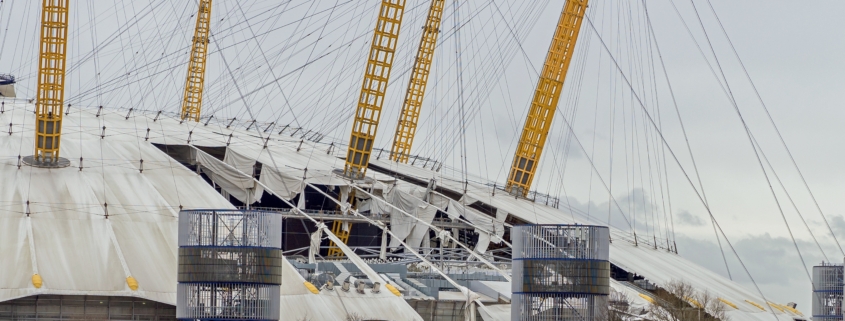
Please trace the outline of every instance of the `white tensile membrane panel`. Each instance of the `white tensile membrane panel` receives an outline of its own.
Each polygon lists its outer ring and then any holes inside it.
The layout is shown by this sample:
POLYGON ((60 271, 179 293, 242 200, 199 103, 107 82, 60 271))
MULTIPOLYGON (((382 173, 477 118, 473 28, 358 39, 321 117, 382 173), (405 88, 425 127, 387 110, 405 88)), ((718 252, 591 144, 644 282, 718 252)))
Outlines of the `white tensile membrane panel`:
MULTIPOLYGON (((59 169, 34 168, 23 164, 18 168, 19 157, 33 154, 34 120, 34 105, 7 101, 0 124, 12 124, 10 136, 7 127, 0 136, 0 252, 0 302, 41 294, 132 296, 175 305, 177 257, 178 213, 180 209, 235 209, 232 205, 198 175, 168 156, 152 144, 219 147, 244 146, 243 150, 262 150, 265 143, 254 130, 247 132, 243 127, 227 129, 225 124, 180 123, 174 115, 162 115, 152 112, 72 107, 64 118, 61 156, 70 160, 71 166, 59 169), (38 274, 42 281, 40 288, 35 288, 33 274, 38 274), (134 291, 126 280, 130 277, 138 282, 134 291)), ((281 314, 283 320, 342 320, 352 313, 370 319, 421 320, 414 310, 401 298, 387 291, 361 294, 356 292, 326 291, 314 294, 304 286, 305 279, 285 260, 281 290, 281 314)), ((300 143, 287 136, 273 133, 268 148, 275 155, 283 155, 300 143)), ((323 155, 320 160, 342 168, 344 164, 311 145, 305 144, 300 151, 323 155)), ((296 164, 279 159, 280 166, 303 168, 296 164)))
MULTIPOLYGON (((807 307, 804 316, 795 315, 790 311, 771 308, 758 293, 675 254, 662 249, 655 249, 651 246, 634 246, 629 231, 623 231, 614 227, 609 227, 613 241, 610 245, 610 262, 630 272, 642 275, 651 282, 659 286, 678 280, 687 282, 700 291, 705 291, 734 304, 737 308, 727 306, 726 311, 731 320, 772 320, 776 316, 778 320, 791 320, 795 317, 806 318, 807 307), (747 300, 755 303, 766 309, 763 310, 745 301, 747 300)), ((469 182, 466 186, 459 177, 451 177, 443 173, 386 160, 372 160, 371 164, 420 181, 427 181, 434 179, 437 185, 455 191, 467 191, 462 202, 468 205, 478 201, 496 208, 529 223, 540 224, 564 224, 607 225, 602 222, 542 204, 522 199, 517 199, 499 190, 494 193, 492 187, 469 182)), ((617 290, 625 292, 624 285, 611 283, 617 290)))

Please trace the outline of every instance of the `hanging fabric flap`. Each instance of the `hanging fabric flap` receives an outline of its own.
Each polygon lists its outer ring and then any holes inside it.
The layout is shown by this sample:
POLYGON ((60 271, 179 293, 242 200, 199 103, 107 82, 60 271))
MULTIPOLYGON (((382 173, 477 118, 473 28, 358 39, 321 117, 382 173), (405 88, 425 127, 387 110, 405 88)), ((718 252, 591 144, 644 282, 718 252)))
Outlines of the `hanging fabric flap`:
MULTIPOLYGON (((249 175, 252 171, 241 173, 229 166, 225 163, 203 152, 197 152, 196 157, 197 162, 201 167, 202 171, 207 175, 218 185, 232 196, 244 203, 247 203, 247 189, 253 189, 256 185, 253 180, 249 175)), ((254 202, 256 193, 250 193, 254 202)))
POLYGON ((299 178, 284 174, 270 167, 265 165, 262 169, 259 181, 270 189, 275 192, 277 197, 287 200, 293 199, 302 189, 302 184, 303 186, 301 175, 299 178))
MULTIPOLYGON (((405 240, 410 234, 417 222, 413 218, 386 204, 381 204, 385 206, 390 214, 391 230, 399 239, 391 238, 389 247, 394 248, 400 246, 400 239, 405 240)), ((386 196, 386 201, 405 212, 414 215, 416 209, 420 202, 412 196, 397 189, 392 189, 386 196)), ((380 200, 372 200, 376 203, 380 203, 380 200)))
MULTIPOLYGON (((408 237, 406 243, 411 246, 418 248, 422 246, 423 241, 428 239, 428 235, 429 227, 422 222, 415 220, 415 224, 411 233, 408 237)), ((415 216, 426 223, 431 224, 437 212, 437 208, 430 204, 423 203, 416 211, 415 216)))
POLYGON ((498 244, 502 242, 505 230, 504 223, 509 213, 501 209, 496 209, 496 217, 494 220, 493 225, 495 230, 493 235, 491 235, 491 241, 498 244))
POLYGON ((476 229, 476 233, 477 231, 479 235, 478 241, 474 250, 480 254, 484 254, 486 251, 489 245, 491 238, 490 234, 487 233, 476 229))
POLYGON ((319 253, 321 241, 323 233, 323 230, 319 229, 310 235, 310 244, 308 258, 308 264, 312 264, 316 262, 315 257, 317 253, 319 253))

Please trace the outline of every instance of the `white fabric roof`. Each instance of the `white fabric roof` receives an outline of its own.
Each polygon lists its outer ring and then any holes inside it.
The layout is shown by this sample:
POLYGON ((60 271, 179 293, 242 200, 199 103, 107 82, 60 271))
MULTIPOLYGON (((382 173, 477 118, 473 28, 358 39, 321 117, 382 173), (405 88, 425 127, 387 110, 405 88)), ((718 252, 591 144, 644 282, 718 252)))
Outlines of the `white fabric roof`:
MULTIPOLYGON (((6 259, 0 260, 0 301, 36 294, 74 294, 135 296, 175 304, 177 214, 180 208, 231 208, 230 204, 193 172, 180 165, 150 143, 224 147, 278 170, 281 176, 301 177, 298 171, 308 167, 309 177, 331 179, 326 173, 343 166, 343 161, 326 153, 327 147, 281 135, 237 128, 226 129, 224 124, 180 123, 178 119, 150 114, 122 111, 71 108, 64 120, 61 154, 71 161, 71 166, 63 169, 45 169, 23 166, 18 170, 18 157, 32 155, 34 123, 33 105, 6 102, 6 112, 0 115, 0 124, 12 124, 12 135, 0 135, 0 174, 4 178, 0 188, 0 251, 6 259), (43 278, 43 286, 36 290, 30 279, 36 272, 43 278), (138 280, 139 289, 133 292, 125 283, 129 275, 138 280)), ((758 294, 670 252, 632 244, 627 232, 612 228, 611 263, 644 276, 658 285, 677 279, 689 282, 699 289, 705 289, 737 305, 739 310, 728 309, 733 320, 772 319, 771 311, 761 311, 744 300, 749 300, 765 306, 765 301, 758 294)), ((467 186, 466 201, 479 200, 528 222, 596 224, 583 218, 543 205, 498 194, 493 196, 491 187, 471 183, 467 186)), ((438 185, 457 191, 464 191, 461 181, 429 170, 393 162, 373 160, 374 164, 426 181, 434 177, 438 185)), ((311 310, 327 310, 309 304, 324 304, 303 299, 291 305, 311 310)), ((371 171, 367 175, 381 182, 392 178, 371 171)), ((776 311, 779 319, 791 320, 789 313, 776 311)), ((380 311, 360 302, 369 311, 380 311)), ((319 184, 332 184, 340 182, 326 181, 319 184)))
MULTIPOLYGON (((133 113, 126 119, 127 111, 72 108, 63 121, 61 156, 70 160, 72 166, 59 169, 36 168, 25 165, 18 169, 18 157, 33 154, 34 121, 33 105, 7 102, 0 118, 2 124, 12 123, 12 134, 0 134, 0 254, 0 301, 41 294, 132 296, 175 305, 178 213, 181 208, 233 208, 233 206, 199 176, 172 159, 152 144, 187 145, 190 136, 190 145, 225 147, 231 135, 230 147, 251 157, 257 154, 263 163, 265 157, 256 148, 263 149, 264 143, 254 130, 234 129, 226 130, 225 125, 185 123, 163 115, 153 122, 157 115, 133 113), (39 274, 44 281, 40 289, 33 286, 33 274, 39 274), (130 289, 126 280, 130 275, 138 281, 138 290, 130 289)), ((299 274, 286 262, 282 292, 282 319, 295 320, 307 316, 314 320, 345 319, 346 313, 354 313, 371 319, 422 320, 407 303, 383 287, 380 294, 333 291, 323 291, 317 296, 306 289, 299 274)), ((290 160, 299 142, 274 133, 267 150, 274 155, 281 155, 276 161, 294 167, 302 164, 290 160)), ((310 158, 316 171, 325 170, 344 163, 309 144, 303 144, 302 151, 323 156, 310 158)))
MULTIPOLYGON (((681 280, 689 283, 701 292, 705 290, 736 305, 739 309, 727 308, 731 320, 772 320, 772 312, 764 299, 758 294, 716 273, 698 265, 676 254, 649 246, 634 246, 632 237, 628 231, 623 231, 611 226, 611 234, 613 241, 610 246, 610 262, 626 270, 643 276, 659 286, 673 280, 681 280), (746 301, 751 301, 768 309, 763 311, 746 301)), ((470 182, 467 186, 466 204, 479 201, 505 211, 524 221, 537 224, 569 224, 606 225, 565 211, 523 199, 517 199, 499 191, 494 195, 492 187, 482 185, 470 182)), ((400 163, 376 159, 372 164, 400 173, 404 176, 424 181, 434 178, 438 185, 454 191, 464 191, 464 184, 458 179, 452 178, 431 170, 400 163)), ((774 312, 780 320, 792 320, 793 315, 790 311, 782 312, 775 308, 774 312)))
POLYGON ((357 293, 354 288, 347 292, 342 291, 340 286, 335 286, 333 290, 321 289, 319 294, 312 293, 303 285, 305 281, 292 265, 284 259, 281 293, 282 297, 281 306, 281 320, 347 320, 347 316, 356 315, 365 320, 376 319, 403 320, 423 320, 403 298, 395 296, 383 286, 378 293, 372 293, 371 289, 366 289, 364 294, 357 293))

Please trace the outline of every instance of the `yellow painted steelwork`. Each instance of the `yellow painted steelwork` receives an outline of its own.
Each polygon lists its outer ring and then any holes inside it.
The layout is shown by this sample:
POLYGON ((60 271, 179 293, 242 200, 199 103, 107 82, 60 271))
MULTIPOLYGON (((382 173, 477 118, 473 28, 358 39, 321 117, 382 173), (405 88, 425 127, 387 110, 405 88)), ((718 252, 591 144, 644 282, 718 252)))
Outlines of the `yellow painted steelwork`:
MULTIPOLYGON (((380 6, 378 18, 370 48, 367 64, 354 118, 347 156, 344 168, 344 176, 354 179, 360 179, 364 178, 377 131, 392 66, 395 56, 395 51, 404 11, 406 0, 383 0, 380 6)), ((351 222, 346 231, 342 230, 342 222, 334 221, 332 230, 345 244, 348 240, 351 227, 351 222)), ((331 241, 328 256, 342 256, 342 251, 331 241)))
POLYGON ((377 130, 381 114, 384 98, 392 67, 406 0, 383 0, 380 6, 378 19, 372 40, 362 86, 358 101, 352 129, 344 171, 345 176, 355 179, 361 179, 365 175, 377 130))
POLYGON ((803 316, 803 313, 802 313, 798 310, 789 306, 783 305, 779 305, 783 308, 793 313, 794 314, 801 316, 803 316))
POLYGON ((506 188, 513 195, 526 196, 531 186, 550 128, 574 51, 580 28, 589 0, 567 0, 564 6, 535 91, 532 103, 523 128, 513 161, 506 188))
POLYGON ((386 284, 385 287, 392 293, 397 296, 401 296, 401 292, 396 288, 390 284, 386 284))
POLYGON ((137 281, 134 277, 130 276, 126 278, 126 280, 127 286, 133 291, 137 291, 139 285, 137 281))
POLYGON ((204 81, 209 40, 212 0, 200 0, 197 16, 194 35, 192 39, 192 45, 183 97, 181 118, 196 121, 200 121, 204 81))
POLYGON ((400 117, 394 137, 391 153, 391 160, 407 163, 413 142, 430 71, 440 26, 445 0, 432 0, 421 38, 420 43, 401 112, 400 117))
POLYGON ((37 85, 36 118, 36 144, 34 157, 36 161, 50 163, 58 162, 59 156, 64 98, 66 57, 68 24, 69 0, 43 0, 40 36, 40 49, 37 85))
POLYGON ((41 276, 38 274, 34 274, 31 279, 32 283, 35 288, 41 288, 43 284, 43 280, 41 276))
POLYGON ((314 294, 319 294, 320 291, 319 290, 315 285, 305 280, 304 285, 308 290, 314 294))
POLYGON ((690 303, 692 305, 693 305, 698 308, 703 308, 702 304, 701 304, 696 300, 694 298, 688 297, 684 297, 684 299, 690 303))
POLYGON ((767 302, 768 305, 778 310, 783 313, 785 313, 785 310, 779 305, 775 303, 769 302, 767 302))
MULTIPOLYGON (((347 245, 352 225, 351 223, 348 223, 348 230, 343 230, 342 226, 343 222, 335 220, 337 221, 333 221, 332 228, 332 233, 336 235, 345 245, 346 243, 347 245)), ((344 255, 341 249, 332 241, 330 241, 330 246, 328 252, 328 257, 340 257, 344 255)))
POLYGON ((749 304, 754 306, 761 310, 761 311, 765 311, 765 308, 757 303, 749 300, 745 300, 745 302, 749 303, 749 304))
POLYGON ((739 309, 735 304, 730 301, 723 298, 718 298, 718 300, 727 305, 735 309, 739 309))

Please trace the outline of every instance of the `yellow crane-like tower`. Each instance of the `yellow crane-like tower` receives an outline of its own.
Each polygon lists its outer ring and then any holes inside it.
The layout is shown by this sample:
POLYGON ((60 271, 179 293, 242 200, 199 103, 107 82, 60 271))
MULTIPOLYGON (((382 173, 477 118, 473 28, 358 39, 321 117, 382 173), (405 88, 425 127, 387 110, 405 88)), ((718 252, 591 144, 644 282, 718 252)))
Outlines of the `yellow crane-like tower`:
POLYGON ((39 64, 37 84, 35 153, 33 157, 24 160, 33 165, 47 167, 68 166, 69 162, 59 157, 64 98, 66 59, 69 9, 69 0, 43 0, 40 34, 39 64))
MULTIPOLYGON (((358 101, 352 129, 344 171, 344 176, 351 179, 360 179, 364 178, 377 131, 392 66, 395 56, 395 52, 404 11, 406 0, 383 0, 380 6, 378 18, 372 40, 362 86, 358 101)), ((349 230, 342 230, 342 221, 333 221, 332 232, 345 243, 349 240, 349 230)), ((340 250, 332 243, 327 255, 332 256, 343 255, 340 250)))
POLYGON ((200 121, 206 64, 209 40, 212 0, 200 0, 197 16, 194 35, 192 41, 191 55, 188 64, 188 69, 184 91, 181 114, 181 118, 196 121, 200 121))
POLYGON ((567 0, 563 9, 542 70, 514 157, 506 186, 506 190, 514 195, 525 197, 529 191, 544 147, 563 87, 568 68, 572 59, 576 43, 587 6, 589 0, 567 0))
POLYGON ((425 91, 430 73, 430 69, 438 36, 440 32, 440 26, 445 0, 432 0, 421 38, 400 116, 394 138, 390 156, 391 160, 407 163, 413 142, 416 130, 425 91))

